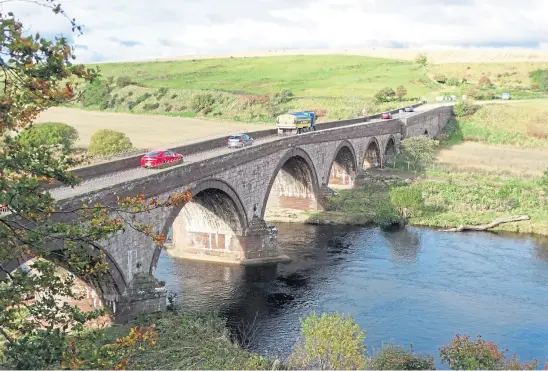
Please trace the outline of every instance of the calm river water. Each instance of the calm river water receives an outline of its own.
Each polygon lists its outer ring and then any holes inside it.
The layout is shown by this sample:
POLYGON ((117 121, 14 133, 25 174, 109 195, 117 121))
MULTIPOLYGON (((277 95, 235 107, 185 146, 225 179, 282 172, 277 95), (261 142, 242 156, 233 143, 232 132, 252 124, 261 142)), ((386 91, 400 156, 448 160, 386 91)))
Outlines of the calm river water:
POLYGON ((282 250, 293 259, 291 263, 270 267, 257 268, 225 266, 176 260, 163 253, 158 265, 156 276, 165 281, 168 289, 178 293, 178 300, 184 310, 218 311, 233 325, 254 323, 255 336, 251 349, 261 353, 284 357, 291 351, 299 330, 299 319, 312 311, 321 312, 339 311, 352 314, 360 326, 366 330, 366 344, 370 350, 390 341, 403 345, 412 344, 418 352, 437 355, 440 346, 449 342, 456 333, 479 335, 519 354, 522 359, 537 357, 543 361, 548 355, 548 240, 480 233, 445 233, 410 227, 400 231, 386 232, 376 228, 366 228, 278 224, 278 240, 282 250))

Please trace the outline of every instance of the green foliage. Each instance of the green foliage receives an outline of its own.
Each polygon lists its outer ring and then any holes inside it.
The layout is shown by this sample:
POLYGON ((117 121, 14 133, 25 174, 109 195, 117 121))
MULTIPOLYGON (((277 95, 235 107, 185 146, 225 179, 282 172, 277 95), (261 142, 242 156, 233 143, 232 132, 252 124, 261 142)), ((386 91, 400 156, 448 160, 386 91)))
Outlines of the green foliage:
POLYGON ((110 98, 111 89, 109 84, 105 81, 100 79, 96 79, 85 87, 81 99, 83 106, 87 107, 92 106, 96 106, 102 109, 107 109, 110 98))
POLYGON ((424 203, 422 195, 422 191, 419 186, 413 185, 409 185, 405 186, 392 187, 389 192, 391 203, 404 218, 412 217, 419 214, 423 210, 424 203))
POLYGON ((143 106, 143 109, 147 111, 154 110, 158 108, 159 108, 159 103, 148 103, 143 106))
POLYGON ((152 96, 151 94, 147 92, 140 96, 136 99, 135 104, 138 105, 152 96))
POLYGON ((116 79, 116 86, 119 88, 123 88, 130 85, 134 84, 134 83, 131 78, 132 77, 126 76, 121 76, 116 79))
POLYGON ((131 142, 127 136, 123 133, 108 129, 103 129, 95 132, 90 139, 90 144, 88 148, 88 152, 93 155, 104 155, 116 153, 128 150, 133 147, 131 142))
POLYGON ((460 117, 468 116, 473 114, 479 110, 480 106, 464 100, 465 101, 461 101, 453 106, 453 111, 455 115, 455 116, 460 117))
POLYGON ((399 85, 396 89, 396 96, 400 101, 404 101, 403 100, 407 94, 407 90, 403 85, 399 85))
POLYGON ((22 132, 19 136, 19 140, 23 143, 30 146, 37 147, 42 145, 61 146, 65 152, 69 152, 79 137, 77 130, 71 126, 63 123, 47 122, 32 127, 22 132))
POLYGON ((426 67, 428 63, 428 59, 426 54, 420 54, 415 58, 415 62, 423 67, 426 67))
POLYGON ((211 106, 215 104, 215 99, 212 94, 207 93, 209 94, 202 94, 196 95, 192 98, 191 103, 191 107, 194 112, 199 112, 207 108, 211 108, 211 106))
POLYGON ((493 85, 490 79, 486 76, 482 76, 479 80, 478 82, 478 86, 486 88, 491 88, 493 85))
POLYGON ((387 102, 391 101, 396 95, 396 93, 392 88, 386 87, 377 92, 374 97, 378 103, 387 102))
POLYGON ((445 84, 448 86, 459 86, 461 83, 458 78, 452 77, 447 80, 445 84))
POLYGON ((443 363, 447 363, 452 370, 475 370, 479 369, 500 370, 536 370, 538 367, 538 361, 525 362, 520 364, 516 356, 509 359, 499 349, 497 344, 483 340, 479 335, 475 342, 470 340, 469 336, 456 335, 450 344, 443 346, 440 350, 440 356, 443 363))
POLYGON ((543 91, 548 92, 548 69, 536 69, 538 70, 531 71, 529 74, 530 80, 531 78, 532 83, 538 85, 538 88, 543 91))
POLYGON ((434 357, 430 355, 423 356, 414 353, 413 348, 407 350, 403 347, 397 345, 389 344, 382 347, 380 351, 376 353, 371 362, 369 369, 376 370, 435 370, 435 364, 434 357))
POLYGON ((365 333, 354 321, 351 316, 346 316, 336 313, 328 314, 324 313, 320 316, 313 313, 301 321, 301 330, 299 340, 289 360, 290 366, 302 369, 307 368, 326 370, 364 369, 366 365, 366 348, 364 343, 365 333))
POLYGON ((155 95, 157 98, 159 100, 165 96, 167 94, 168 90, 167 88, 163 87, 161 88, 159 88, 155 93, 155 95))
POLYGON ((294 98, 294 96, 293 92, 289 89, 283 89, 279 92, 274 94, 271 100, 273 104, 278 105, 288 103, 294 98))
POLYGON ((467 97, 475 99, 479 99, 482 97, 482 93, 477 87, 473 86, 468 86, 463 89, 463 94, 467 95, 467 97))
POLYGON ((436 157, 436 150, 439 143, 435 140, 433 140, 425 136, 419 136, 415 137, 411 137, 404 139, 401 143, 401 152, 396 157, 396 162, 398 166, 402 166, 409 169, 418 170, 424 170, 426 167, 434 162, 436 157))

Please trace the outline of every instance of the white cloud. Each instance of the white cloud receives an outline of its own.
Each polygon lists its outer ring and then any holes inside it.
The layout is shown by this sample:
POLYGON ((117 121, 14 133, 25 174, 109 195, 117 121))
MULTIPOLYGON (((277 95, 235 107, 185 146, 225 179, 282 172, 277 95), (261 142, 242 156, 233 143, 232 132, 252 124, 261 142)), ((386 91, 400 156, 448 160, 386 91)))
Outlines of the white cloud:
MULTIPOLYGON (((132 0, 64 0, 66 13, 86 26, 84 35, 74 39, 80 62, 107 60, 128 60, 196 54, 245 51, 251 50, 325 48, 434 46, 438 47, 465 46, 503 46, 546 47, 548 40, 548 23, 543 19, 548 12, 548 0, 448 0, 299 0, 132 0)), ((30 30, 49 35, 70 33, 70 25, 49 11, 28 3, 14 2, 4 4, 4 11, 13 10, 30 30)))

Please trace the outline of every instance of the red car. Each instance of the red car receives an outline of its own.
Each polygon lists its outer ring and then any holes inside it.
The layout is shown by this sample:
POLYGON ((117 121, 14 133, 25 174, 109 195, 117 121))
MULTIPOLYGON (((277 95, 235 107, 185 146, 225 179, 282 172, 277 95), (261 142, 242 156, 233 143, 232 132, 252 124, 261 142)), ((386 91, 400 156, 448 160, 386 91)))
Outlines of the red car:
POLYGON ((141 167, 149 168, 158 166, 164 164, 175 162, 179 162, 183 161, 183 155, 170 150, 156 150, 148 153, 141 158, 140 163, 141 167))
POLYGON ((391 113, 387 112, 385 112, 381 114, 381 119, 391 119, 392 117, 391 113))

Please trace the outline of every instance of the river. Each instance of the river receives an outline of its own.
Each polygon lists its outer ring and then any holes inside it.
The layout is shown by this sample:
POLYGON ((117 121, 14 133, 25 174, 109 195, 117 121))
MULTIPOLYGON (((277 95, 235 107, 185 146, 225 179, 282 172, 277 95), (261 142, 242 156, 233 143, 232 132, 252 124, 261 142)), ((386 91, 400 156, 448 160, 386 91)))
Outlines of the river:
POLYGON ((254 329, 249 348, 262 354, 284 357, 291 351, 299 331, 299 319, 312 311, 350 313, 366 332, 366 345, 370 351, 389 341, 403 345, 413 344, 415 351, 438 356, 439 346, 449 343, 456 333, 482 336, 518 354, 522 359, 539 358, 542 365, 548 354, 548 241, 530 237, 484 233, 445 233, 414 227, 389 232, 374 228, 367 228, 278 224, 278 239, 282 252, 291 257, 293 262, 271 267, 238 267, 176 260, 162 253, 155 276, 165 281, 168 289, 178 293, 177 300, 184 310, 199 311, 216 311, 227 318, 233 329, 243 324, 254 329))

